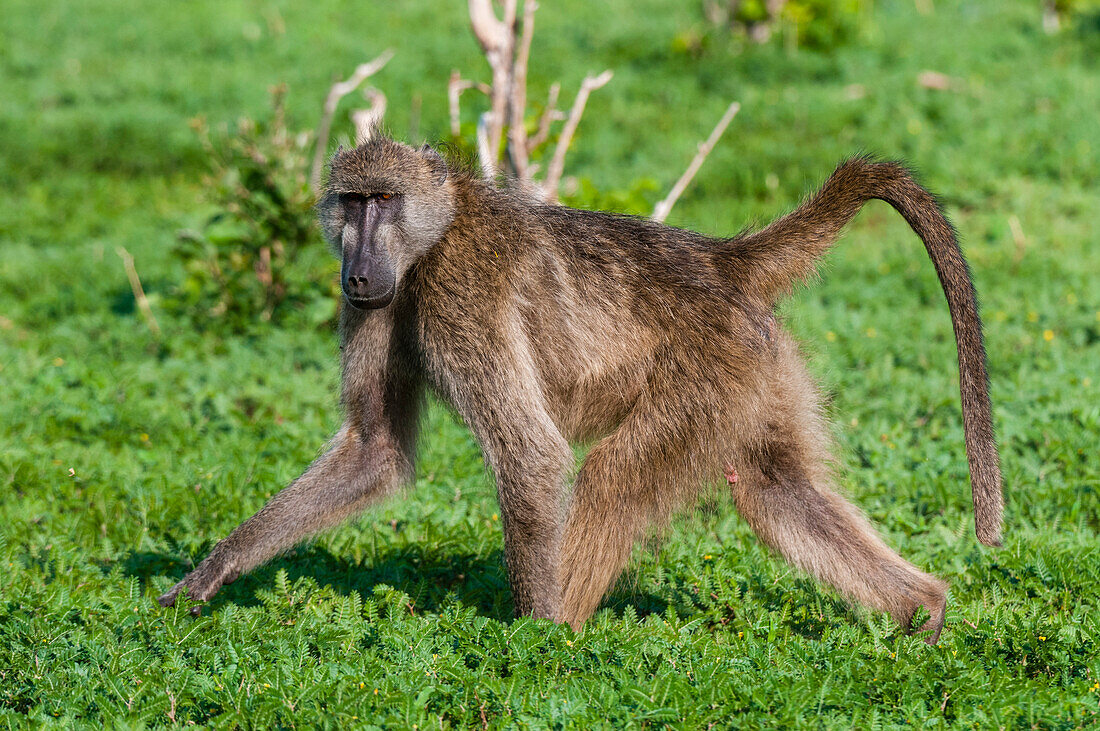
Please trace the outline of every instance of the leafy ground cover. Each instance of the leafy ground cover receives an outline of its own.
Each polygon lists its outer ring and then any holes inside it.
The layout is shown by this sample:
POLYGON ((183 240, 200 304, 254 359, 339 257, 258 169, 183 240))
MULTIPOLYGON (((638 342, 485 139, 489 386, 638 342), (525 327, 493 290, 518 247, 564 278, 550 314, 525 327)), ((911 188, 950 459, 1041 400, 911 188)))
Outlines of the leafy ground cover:
POLYGON ((854 609, 767 554, 725 502, 680 521, 661 546, 639 551, 630 571, 583 633, 511 616, 495 500, 475 444, 450 412, 432 405, 415 489, 228 587, 198 620, 152 600, 307 464, 336 425, 336 343, 330 331, 268 327, 235 337, 200 329, 160 306, 183 270, 169 252, 177 230, 201 222, 203 151, 186 120, 201 113, 212 125, 264 114, 270 85, 287 82, 289 118, 299 127, 312 125, 329 80, 390 45, 398 57, 375 81, 390 96, 390 127, 415 140, 445 135, 445 81, 452 67, 484 74, 461 2, 445 9, 426 1, 381 5, 199 2, 141 7, 112 0, 73 4, 8 0, 0 30, 0 584, 0 723, 131 727, 169 723, 226 726, 532 727, 1094 727, 1100 702, 1100 281, 1100 131, 1100 33, 1086 20, 1054 37, 1042 33, 1038 3, 982 0, 961 4, 881 0, 868 10, 854 39, 830 51, 792 53, 777 43, 755 48, 708 30, 696 5, 647 0, 546 4, 538 16, 531 84, 536 98, 556 79, 573 89, 587 71, 614 68, 615 81, 593 96, 568 166, 598 190, 623 189, 646 176, 667 189, 731 98, 744 108, 671 219, 677 224, 723 234, 783 211, 845 155, 865 150, 908 159, 943 197, 962 234, 985 309, 992 384, 1008 493, 1006 544, 1000 551, 981 550, 973 537, 950 324, 931 266, 905 225, 882 204, 869 207, 825 266, 822 280, 784 305, 787 323, 805 343, 834 417, 842 482, 903 555, 952 582, 947 629, 935 648, 899 634, 886 618, 854 609), (133 253, 164 335, 156 341, 135 309, 117 246, 133 253), (925 69, 948 75, 946 91, 918 83, 925 69))

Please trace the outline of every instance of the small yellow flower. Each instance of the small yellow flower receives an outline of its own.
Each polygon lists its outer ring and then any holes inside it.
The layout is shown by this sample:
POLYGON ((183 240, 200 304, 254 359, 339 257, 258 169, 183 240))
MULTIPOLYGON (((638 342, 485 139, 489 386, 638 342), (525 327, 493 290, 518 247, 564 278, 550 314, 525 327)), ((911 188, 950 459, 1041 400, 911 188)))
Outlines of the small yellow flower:
POLYGON ((365 683, 364 682, 360 682, 359 684, 359 688, 362 689, 365 687, 365 683))
POLYGON ((1047 638, 1044 636, 1039 636, 1039 640, 1042 641, 1046 641, 1047 638))
POLYGON ((1034 311, 1029 311, 1027 315, 1027 320, 1032 323, 1037 322, 1038 318, 1038 314, 1034 311))
POLYGON ((266 683, 264 683, 264 687, 266 688, 270 688, 271 687, 270 684, 266 683))
POLYGON ((379 692, 379 689, 377 688, 375 688, 373 692, 376 696, 379 692))
POLYGON ((53 365, 58 367, 62 366, 66 362, 60 357, 56 357, 53 362, 53 365))
POLYGON ((867 329, 865 333, 868 338, 873 338, 877 337, 877 330, 872 327, 867 329))
POLYGON ((703 558, 708 561, 712 559, 712 555, 710 554, 705 554, 703 558))
POLYGON ((140 440, 143 442, 148 442, 150 438, 148 434, 147 433, 144 433, 140 434, 140 440))
POLYGON ((566 645, 570 647, 571 647, 575 644, 572 641, 568 640, 566 640, 566 645))
POLYGON ((1053 340, 1056 334, 1050 329, 1046 329, 1043 333, 1043 337, 1045 341, 1049 342, 1053 340))
POLYGON ((492 516, 492 520, 494 521, 498 521, 499 519, 499 515, 496 513, 495 512, 492 516))
POLYGON ((832 331, 828 331, 825 336, 827 341, 831 342, 835 342, 837 338, 836 334, 832 331))

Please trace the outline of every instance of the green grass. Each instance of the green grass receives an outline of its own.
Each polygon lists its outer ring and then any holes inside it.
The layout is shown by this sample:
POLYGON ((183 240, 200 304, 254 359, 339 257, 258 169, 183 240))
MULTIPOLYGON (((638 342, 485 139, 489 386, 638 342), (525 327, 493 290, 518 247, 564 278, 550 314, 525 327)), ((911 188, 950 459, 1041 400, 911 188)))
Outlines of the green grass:
POLYGON ((548 727, 1093 727, 1100 703, 1100 268, 1100 125, 1100 35, 1092 24, 1050 38, 1041 32, 1038 2, 937 2, 929 17, 904 0, 877 1, 854 42, 826 54, 750 48, 713 36, 698 54, 677 51, 704 27, 694 2, 543 3, 533 48, 532 97, 560 78, 568 98, 586 72, 614 68, 613 83, 594 94, 566 168, 607 190, 650 176, 666 190, 732 98, 744 108, 671 218, 677 224, 722 234, 782 212, 845 155, 864 150, 908 159, 944 198, 959 228, 984 302, 993 393, 1008 493, 1005 548, 981 550, 972 534, 952 335, 942 295, 919 243, 885 205, 870 206, 823 268, 822 280, 783 306, 790 328, 803 340, 834 417, 842 481, 893 547, 952 583, 946 630, 935 648, 900 634, 886 618, 853 608, 769 555, 726 503, 679 522, 659 549, 640 550, 629 573, 581 635, 542 621, 512 620, 495 499, 474 442, 449 411, 432 405, 415 489, 224 589, 199 620, 153 599, 310 461, 336 426, 337 348, 332 332, 263 330, 239 338, 195 331, 158 307, 182 271, 168 254, 176 230, 202 220, 202 152, 186 121, 200 113, 216 124, 265 113, 268 86, 286 81, 293 125, 313 126, 329 80, 391 45, 398 57, 373 81, 390 96, 389 126, 402 136, 438 138, 446 132, 445 80, 452 67, 487 77, 460 3, 337 4, 49 2, 7 1, 0 31, 0 587, 0 723, 127 727, 192 722, 219 726, 548 727), (157 345, 136 312, 116 246, 132 251, 166 337, 157 345), (956 78, 955 91, 923 90, 916 76, 927 68, 956 78), (420 99, 419 129, 409 131, 414 98, 420 99), (1014 215, 1025 235, 1018 244, 1009 225, 1014 215))

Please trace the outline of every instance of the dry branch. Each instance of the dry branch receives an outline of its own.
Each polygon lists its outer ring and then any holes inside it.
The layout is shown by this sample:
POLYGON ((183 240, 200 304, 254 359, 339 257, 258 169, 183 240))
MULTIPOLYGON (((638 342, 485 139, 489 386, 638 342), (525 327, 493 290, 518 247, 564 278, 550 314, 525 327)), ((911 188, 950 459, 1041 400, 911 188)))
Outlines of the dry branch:
POLYGON ((551 200, 556 200, 560 181, 564 168, 564 159, 570 143, 578 125, 589 95, 593 91, 600 88, 608 83, 613 75, 612 71, 607 70, 595 77, 589 76, 584 79, 578 92, 572 108, 561 133, 551 161, 542 187, 547 198, 551 200))
POLYGON ((482 171, 483 176, 487 179, 493 178, 496 174, 495 161, 491 152, 488 132, 489 120, 491 116, 491 112, 484 112, 479 117, 476 132, 477 146, 479 161, 482 171))
POLYGON ((368 142, 380 125, 386 109, 387 101, 385 96, 380 90, 373 88, 365 88, 363 92, 364 97, 371 102, 370 108, 353 111, 351 115, 356 134, 356 146, 368 142))
POLYGON ((527 151, 529 155, 549 138, 551 123, 556 120, 564 119, 564 115, 556 109, 557 102, 560 91, 560 84, 555 82, 549 89, 547 104, 540 119, 539 125, 535 135, 529 138, 527 142, 527 151))
POLYGON ((674 205, 691 181, 727 127, 739 110, 741 105, 737 102, 732 102, 705 142, 700 145, 697 153, 683 174, 673 187, 666 198, 659 202, 655 207, 652 219, 658 222, 664 222, 674 205))
POLYGON ((534 28, 534 14, 538 6, 536 0, 525 0, 522 35, 512 68, 510 96, 508 104, 510 110, 509 133, 509 154, 512 170, 517 178, 525 180, 528 176, 528 143, 525 124, 527 71, 534 28))
POLYGON ((461 135, 460 102, 460 97, 463 92, 469 89, 475 89, 491 97, 491 89, 488 84, 462 79, 458 70, 453 69, 448 84, 448 93, 450 124, 452 138, 461 135))
POLYGON ((486 136, 491 164, 483 167, 487 175, 490 169, 496 171, 501 139, 511 95, 517 0, 504 0, 504 21, 498 19, 492 7, 491 0, 469 0, 469 10, 472 28, 490 66, 492 72, 490 116, 486 121, 486 136))
POLYGON ((473 86, 473 82, 462 79, 458 70, 453 69, 448 84, 448 98, 451 136, 458 138, 461 132, 460 125, 460 107, 459 105, 461 93, 473 86))
POLYGON ((161 331, 143 289, 131 254, 123 246, 118 246, 115 251, 122 260, 136 303, 148 327, 156 339, 161 338, 161 331))
POLYGON ((314 193, 320 189, 321 174, 327 149, 328 138, 331 131, 332 120, 340 100, 358 88, 362 82, 383 68, 394 55, 393 49, 388 49, 372 61, 359 65, 347 80, 333 84, 324 102, 322 118, 319 126, 314 157, 311 169, 310 182, 314 193))

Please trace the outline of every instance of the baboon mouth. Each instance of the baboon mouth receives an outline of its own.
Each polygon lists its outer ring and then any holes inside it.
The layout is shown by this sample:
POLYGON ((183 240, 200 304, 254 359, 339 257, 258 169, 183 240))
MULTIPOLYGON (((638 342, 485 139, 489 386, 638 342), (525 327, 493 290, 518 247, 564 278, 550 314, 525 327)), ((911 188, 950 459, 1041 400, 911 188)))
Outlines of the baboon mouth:
POLYGON ((391 290, 387 293, 377 297, 364 298, 350 297, 345 292, 345 298, 350 305, 356 309, 363 310, 379 309, 387 306, 392 300, 395 292, 391 290))

